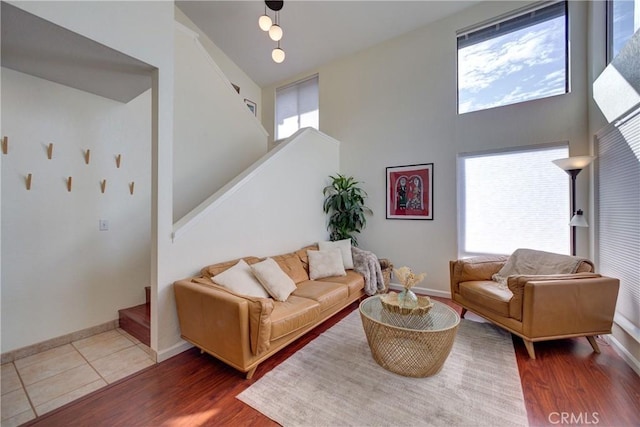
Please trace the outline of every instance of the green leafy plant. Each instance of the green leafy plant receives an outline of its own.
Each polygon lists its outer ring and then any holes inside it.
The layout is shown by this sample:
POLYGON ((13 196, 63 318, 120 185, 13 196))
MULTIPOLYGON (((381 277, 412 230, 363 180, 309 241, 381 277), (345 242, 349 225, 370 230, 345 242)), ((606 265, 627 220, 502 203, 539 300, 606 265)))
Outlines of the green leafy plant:
POLYGON ((366 218, 365 214, 372 214, 372 210, 363 204, 368 194, 358 186, 359 182, 352 177, 346 177, 343 175, 339 174, 336 176, 330 176, 332 183, 324 188, 323 193, 325 197, 323 205, 323 209, 325 213, 329 214, 328 227, 327 227, 330 232, 330 239, 333 241, 351 238, 353 246, 357 246, 357 240, 353 233, 360 233, 362 229, 366 226, 366 218))

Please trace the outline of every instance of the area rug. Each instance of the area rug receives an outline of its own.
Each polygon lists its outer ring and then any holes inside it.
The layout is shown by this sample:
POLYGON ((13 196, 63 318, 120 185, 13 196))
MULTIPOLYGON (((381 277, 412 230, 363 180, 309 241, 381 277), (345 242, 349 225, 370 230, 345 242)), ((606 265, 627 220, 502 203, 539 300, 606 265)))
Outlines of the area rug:
POLYGON ((236 397, 283 426, 528 426, 527 417, 512 341, 509 334, 491 324, 462 320, 450 355, 440 373, 428 378, 409 378, 392 373, 379 366, 373 359, 365 337, 359 314, 356 310, 275 368, 236 397))

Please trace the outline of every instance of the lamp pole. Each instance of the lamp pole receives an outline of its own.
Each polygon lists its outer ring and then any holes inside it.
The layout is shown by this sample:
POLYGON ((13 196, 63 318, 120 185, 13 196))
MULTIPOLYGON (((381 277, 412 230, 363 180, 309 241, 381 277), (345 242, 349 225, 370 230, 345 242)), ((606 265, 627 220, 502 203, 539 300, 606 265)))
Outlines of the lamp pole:
MULTIPOLYGON (((570 175, 571 179, 571 194, 570 219, 576 214, 575 205, 576 207, 576 176, 580 173, 581 169, 573 169, 565 171, 570 175)), ((570 225, 571 229, 571 253, 574 257, 576 254, 576 226, 570 225)))

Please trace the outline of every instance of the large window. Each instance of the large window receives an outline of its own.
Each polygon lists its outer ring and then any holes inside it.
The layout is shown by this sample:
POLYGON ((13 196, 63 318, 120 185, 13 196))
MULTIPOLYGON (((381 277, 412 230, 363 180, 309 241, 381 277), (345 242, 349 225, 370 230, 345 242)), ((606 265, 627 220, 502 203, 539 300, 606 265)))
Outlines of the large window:
POLYGON ((620 51, 631 37, 640 27, 640 0, 609 0, 607 13, 608 29, 608 62, 610 62, 620 51))
POLYGON ((318 130, 319 124, 319 107, 318 84, 318 74, 311 77, 280 88, 276 88, 276 140, 287 138, 300 129, 306 127, 312 127, 318 130))
POLYGON ((595 225, 596 259, 600 273, 620 279, 620 287, 615 319, 616 323, 640 342, 640 268, 638 264, 640 257, 640 108, 613 124, 610 124, 598 133, 596 146, 597 162, 595 190, 597 217, 595 225))
POLYGON ((569 88, 567 67, 568 61, 567 3, 563 1, 521 10, 501 19, 459 31, 457 35, 458 61, 458 110, 459 114, 567 93, 569 88))
POLYGON ((507 151, 483 153, 467 153, 458 155, 459 233, 459 256, 467 256, 481 254, 511 254, 516 248, 528 248, 566 254, 570 253, 570 235, 569 176, 551 161, 556 159, 568 157, 568 144, 554 144, 549 146, 520 148, 507 151))

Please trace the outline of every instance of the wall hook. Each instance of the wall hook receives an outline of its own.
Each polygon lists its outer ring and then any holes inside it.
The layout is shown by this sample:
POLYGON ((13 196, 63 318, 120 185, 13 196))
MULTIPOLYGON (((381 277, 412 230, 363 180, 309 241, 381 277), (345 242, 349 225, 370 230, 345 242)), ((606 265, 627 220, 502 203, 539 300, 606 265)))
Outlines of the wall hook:
POLYGON ((32 179, 32 175, 33 174, 29 173, 26 178, 26 189, 29 190, 31 189, 32 179))
POLYGON ((85 163, 88 164, 90 163, 90 149, 87 149, 84 155, 85 163))
POLYGON ((105 193, 106 187, 106 179, 103 179, 100 184, 102 194, 103 193, 105 193))
POLYGON ((8 137, 6 136, 4 136, 2 140, 2 153, 6 155, 7 153, 8 155, 8 137))
POLYGON ((53 151, 53 143, 50 143, 48 146, 47 151, 47 155, 48 159, 52 159, 53 151))
POLYGON ((120 168, 121 160, 121 154, 118 154, 116 157, 116 164, 117 168, 120 168))
POLYGON ((131 182, 129 185, 130 194, 133 195, 134 193, 134 188, 135 182, 131 182))
POLYGON ((72 176, 68 177, 67 182, 67 186, 68 192, 71 192, 72 188, 72 177, 70 177, 72 176))

